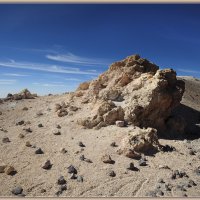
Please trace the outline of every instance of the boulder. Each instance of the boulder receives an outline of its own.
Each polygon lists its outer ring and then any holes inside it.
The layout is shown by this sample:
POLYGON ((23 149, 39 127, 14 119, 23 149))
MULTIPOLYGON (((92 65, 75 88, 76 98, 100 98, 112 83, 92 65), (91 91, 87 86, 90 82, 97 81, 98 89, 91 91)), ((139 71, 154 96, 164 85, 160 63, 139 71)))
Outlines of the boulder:
POLYGON ((138 128, 140 127, 136 127, 128 133, 121 141, 119 148, 117 151, 119 154, 122 154, 130 158, 138 159, 141 157, 141 153, 149 153, 149 152, 160 148, 161 145, 160 145, 158 140, 157 133, 156 129, 151 128, 143 129, 138 128))

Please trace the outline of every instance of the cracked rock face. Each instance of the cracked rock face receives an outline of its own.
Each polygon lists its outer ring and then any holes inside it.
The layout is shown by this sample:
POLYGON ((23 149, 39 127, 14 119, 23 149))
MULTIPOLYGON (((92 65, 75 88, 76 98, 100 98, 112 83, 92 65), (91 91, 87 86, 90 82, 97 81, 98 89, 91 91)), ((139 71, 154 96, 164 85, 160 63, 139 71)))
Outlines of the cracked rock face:
POLYGON ((158 66, 142 58, 138 55, 134 55, 128 57, 121 61, 113 63, 106 72, 102 74, 95 80, 80 85, 75 93, 74 98, 80 98, 85 99, 92 104, 91 109, 91 113, 88 113, 88 118, 78 120, 78 124, 90 128, 96 127, 99 128, 114 124, 118 120, 124 120, 128 123, 143 128, 151 127, 155 128, 159 131, 165 130, 166 126, 165 122, 170 115, 172 110, 180 104, 185 87, 184 82, 176 79, 176 72, 172 69, 159 70, 158 66), (77 95, 81 92, 81 96, 77 95))

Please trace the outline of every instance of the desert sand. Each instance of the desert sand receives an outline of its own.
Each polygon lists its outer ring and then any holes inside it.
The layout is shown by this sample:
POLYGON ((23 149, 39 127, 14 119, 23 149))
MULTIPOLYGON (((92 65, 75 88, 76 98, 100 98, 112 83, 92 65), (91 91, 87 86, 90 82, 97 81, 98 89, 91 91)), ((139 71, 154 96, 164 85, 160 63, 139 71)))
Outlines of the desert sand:
MULTIPOLYGON (((90 99, 92 95, 86 91, 92 91, 88 85, 86 88, 80 88, 73 93, 68 93, 59 95, 35 96, 31 99, 7 100, 0 102, 0 167, 1 171, 0 176, 1 183, 0 188, 0 196, 16 196, 16 187, 20 187, 24 190, 19 192, 18 196, 35 197, 45 196, 52 197, 60 196, 61 197, 116 197, 162 197, 200 197, 200 122, 200 80, 190 77, 177 77, 177 79, 185 82, 185 90, 180 104, 176 104, 173 109, 170 109, 170 114, 182 116, 181 123, 185 123, 183 129, 178 125, 180 131, 176 131, 164 129, 166 131, 158 131, 158 142, 165 150, 158 149, 155 152, 150 149, 143 153, 139 153, 143 160, 143 164, 141 164, 141 160, 127 157, 122 142, 127 135, 142 127, 151 127, 157 130, 162 130, 163 126, 155 123, 155 127, 148 124, 138 124, 138 118, 135 122, 131 119, 126 125, 119 126, 114 123, 105 123, 105 113, 104 120, 101 126, 95 125, 91 127, 87 127, 80 119, 84 119, 90 117, 90 113, 94 112, 98 109, 100 104, 95 100, 87 101, 86 96, 90 99), (59 106, 65 101, 66 109, 63 114, 59 110, 59 106), (105 154, 110 156, 112 162, 107 163, 103 162, 105 154), (74 166, 77 172, 73 173, 69 173, 69 168, 70 164, 74 166), (46 169, 42 168, 47 160, 50 160, 51 165, 46 169), (39 147, 42 151, 40 155, 35 153, 39 147), (130 163, 134 163, 134 168, 130 169, 130 163), (9 173, 9 166, 12 166, 14 169, 9 173), (84 94, 79 94, 82 90, 84 94), (118 153, 121 148, 122 153, 118 153)), ((126 87, 130 90, 132 86, 128 86, 136 79, 144 75, 155 76, 157 69, 152 70, 156 72, 151 74, 151 68, 149 72, 145 71, 141 71, 134 80, 128 81, 121 85, 122 88, 126 87)), ((126 100, 131 107, 133 100, 128 99, 135 92, 131 92, 128 96, 126 100)), ((123 107, 126 116, 127 109, 120 103, 124 100, 113 101, 123 107)), ((162 114, 160 118, 167 119, 162 114)), ((144 119, 149 118, 146 114, 144 119)), ((108 82, 114 79, 109 78, 108 82)), ((148 87, 151 89, 150 82, 148 87)), ((144 89, 144 95, 147 89, 144 89)))

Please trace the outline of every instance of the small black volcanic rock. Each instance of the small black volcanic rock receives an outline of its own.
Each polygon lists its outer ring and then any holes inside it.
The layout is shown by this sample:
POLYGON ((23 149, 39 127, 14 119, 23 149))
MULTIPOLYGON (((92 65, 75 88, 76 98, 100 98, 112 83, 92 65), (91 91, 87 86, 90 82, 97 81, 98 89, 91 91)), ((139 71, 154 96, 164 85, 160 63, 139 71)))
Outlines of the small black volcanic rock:
POLYGON ((7 137, 3 137, 2 140, 3 143, 9 143, 10 141, 11 140, 7 137))
POLYGON ((61 185, 60 187, 60 191, 64 191, 67 190, 67 185, 61 185))
POLYGON ((166 152, 171 152, 176 150, 175 147, 169 146, 170 145, 166 145, 161 147, 161 151, 166 152))
POLYGON ((38 124, 39 129, 40 128, 44 126, 40 123, 41 124, 38 124))
POLYGON ((135 167, 133 162, 131 162, 127 168, 129 170, 134 171, 138 171, 140 170, 136 167, 135 167))
POLYGON ((43 154, 44 153, 41 148, 38 148, 35 152, 35 154, 43 154))
POLYGON ((51 169, 52 165, 50 161, 51 160, 47 160, 43 166, 42 167, 42 168, 47 170, 51 169))
POLYGON ((23 109, 21 110, 27 111, 28 109, 28 107, 23 107, 23 109))
POLYGON ((84 161, 88 163, 94 163, 89 159, 85 158, 84 161))
POLYGON ((196 175, 200 176, 200 166, 196 169, 195 170, 196 175))
POLYGON ((195 155, 195 151, 191 149, 190 151, 189 149, 189 155, 195 155))
POLYGON ((72 173, 70 177, 70 179, 77 179, 76 174, 74 173, 72 173))
POLYGON ((116 176, 116 174, 112 169, 108 174, 109 176, 114 177, 116 176))
POLYGON ((159 189, 156 191, 157 195, 162 196, 165 194, 159 189))
POLYGON ((22 129, 24 130, 28 133, 31 133, 32 131, 33 130, 29 127, 30 128, 26 128, 22 129))
POLYGON ((163 179, 161 177, 159 180, 158 178, 158 183, 165 183, 163 179))
POLYGON ((65 181, 64 176, 60 176, 60 177, 57 182, 59 184, 57 185, 62 185, 66 184, 66 179, 65 181))
POLYGON ((15 124, 18 125, 23 125, 25 123, 24 120, 20 120, 22 121, 19 121, 15 124))
POLYGON ((85 147, 85 145, 80 141, 78 144, 80 147, 85 147))
POLYGON ((117 147, 116 143, 114 142, 113 142, 109 145, 112 147, 117 147))
POLYGON ((71 173, 77 174, 77 171, 73 165, 71 165, 66 169, 68 169, 68 173, 73 174, 71 173))
POLYGON ((61 129, 61 126, 60 125, 56 125, 57 130, 58 129, 61 129))
POLYGON ((46 189, 40 189, 42 190, 39 192, 44 193, 46 192, 46 189))
POLYGON ((80 158, 81 161, 84 161, 85 159, 84 155, 81 155, 80 158))
POLYGON ((58 130, 53 130, 53 134, 56 135, 61 135, 61 132, 58 130))
POLYGON ((140 159, 138 163, 140 167, 141 166, 146 166, 147 165, 145 160, 144 159, 140 159))

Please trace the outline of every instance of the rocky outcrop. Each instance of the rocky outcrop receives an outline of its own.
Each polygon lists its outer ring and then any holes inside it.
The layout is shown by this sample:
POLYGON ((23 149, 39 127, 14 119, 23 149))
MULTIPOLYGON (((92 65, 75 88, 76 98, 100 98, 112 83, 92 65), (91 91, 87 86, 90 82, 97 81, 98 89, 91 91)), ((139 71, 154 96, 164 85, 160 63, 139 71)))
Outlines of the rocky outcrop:
POLYGON ((138 159, 141 157, 141 153, 147 153, 150 149, 153 150, 158 150, 161 146, 158 141, 157 132, 157 130, 152 128, 142 129, 138 127, 134 127, 134 129, 129 132, 121 141, 119 148, 117 152, 120 154, 124 154, 126 156, 130 158, 134 158, 138 159))
POLYGON ((38 94, 31 94, 31 92, 27 89, 22 90, 20 93, 12 94, 10 92, 4 100, 6 101, 9 100, 14 100, 29 99, 33 99, 38 96, 36 95, 38 94))
POLYGON ((95 80, 80 85, 75 93, 74 98, 80 98, 80 97, 91 104, 91 112, 87 118, 78 120, 78 123, 88 128, 99 127, 114 124, 116 120, 125 120, 125 122, 143 128, 151 127, 159 130, 160 131, 165 130, 166 126, 165 122, 169 117, 172 110, 180 103, 184 90, 184 82, 176 79, 176 72, 172 69, 159 70, 158 66, 142 58, 138 55, 132 55, 121 61, 113 63, 106 72, 102 74, 95 80), (77 95, 81 93, 81 96, 77 95))

